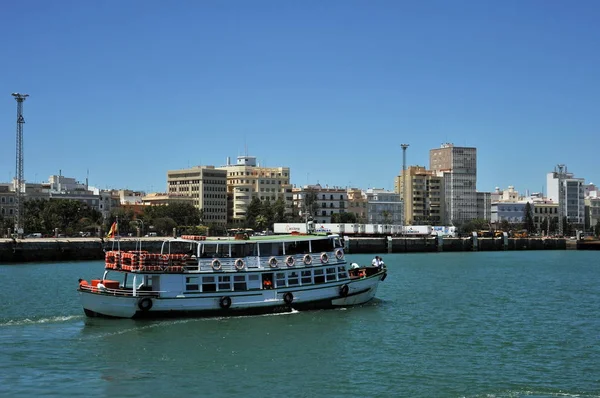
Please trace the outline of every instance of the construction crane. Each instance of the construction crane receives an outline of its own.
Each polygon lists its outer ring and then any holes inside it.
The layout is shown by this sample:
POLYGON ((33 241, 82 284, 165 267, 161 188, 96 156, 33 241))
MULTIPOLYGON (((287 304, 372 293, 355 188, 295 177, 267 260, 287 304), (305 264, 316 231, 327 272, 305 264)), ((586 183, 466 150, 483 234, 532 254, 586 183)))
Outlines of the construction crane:
POLYGON ((23 233, 24 213, 24 188, 25 184, 24 177, 23 135, 23 124, 25 123, 23 115, 23 103, 29 94, 11 93, 17 102, 17 117, 16 140, 16 164, 15 187, 15 206, 16 210, 14 219, 15 233, 21 238, 23 233))

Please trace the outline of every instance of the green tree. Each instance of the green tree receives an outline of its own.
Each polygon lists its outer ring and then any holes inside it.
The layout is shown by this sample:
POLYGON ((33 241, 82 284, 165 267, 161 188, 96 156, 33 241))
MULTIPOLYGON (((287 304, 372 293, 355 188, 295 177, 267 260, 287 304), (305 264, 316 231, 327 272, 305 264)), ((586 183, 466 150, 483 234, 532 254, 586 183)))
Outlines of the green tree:
POLYGON ((524 209, 524 218, 523 216, 524 223, 523 228, 530 234, 537 232, 536 229, 534 221, 533 216, 532 208, 529 202, 527 202, 524 209))
POLYGON ((282 197, 279 197, 273 205, 272 209, 273 211, 273 222, 276 223, 281 223, 286 222, 286 215, 285 211, 286 209, 285 202, 282 197))
POLYGON ((388 210, 384 210, 383 212, 382 210, 382 215, 384 219, 384 224, 390 224, 391 220, 391 214, 388 210))
POLYGON ((172 218, 168 217, 160 217, 156 219, 155 219, 152 226, 162 235, 169 235, 171 234, 173 229, 177 226, 177 224, 172 218))
POLYGON ((308 189, 305 192, 304 204, 304 208, 302 213, 308 217, 308 219, 313 219, 318 213, 319 207, 318 202, 317 193, 312 190, 308 189))
POLYGON ((257 216, 255 220, 255 227, 259 230, 263 230, 268 223, 267 217, 261 214, 262 215, 257 216))
POLYGON ((252 198, 250 203, 246 209, 246 213, 245 226, 248 228, 254 228, 256 219, 261 214, 262 210, 262 201, 256 196, 252 198))
POLYGON ((594 232, 597 237, 599 237, 600 235, 600 222, 597 222, 594 228, 594 232))
POLYGON ((272 204, 271 205, 270 199, 267 198, 263 203, 262 201, 261 211, 260 215, 264 216, 265 220, 266 220, 266 224, 258 228, 264 229, 265 227, 273 229, 274 212, 272 204))

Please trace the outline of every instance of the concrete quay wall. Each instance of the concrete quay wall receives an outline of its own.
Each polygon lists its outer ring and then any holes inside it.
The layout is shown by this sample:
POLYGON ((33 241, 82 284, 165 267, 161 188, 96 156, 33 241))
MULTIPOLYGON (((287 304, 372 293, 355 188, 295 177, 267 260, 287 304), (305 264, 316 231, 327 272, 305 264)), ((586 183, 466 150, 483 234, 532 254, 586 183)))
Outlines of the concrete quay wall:
POLYGON ((449 252, 482 251, 525 250, 563 250, 568 249, 566 239, 551 239, 529 238, 514 239, 494 238, 449 238, 427 237, 418 238, 410 237, 382 237, 374 238, 350 237, 346 243, 346 250, 350 253, 400 253, 423 252, 449 252))
MULTIPOLYGON (((350 237, 346 242, 346 252, 362 254, 381 253, 453 252, 476 251, 531 250, 600 249, 600 244, 590 244, 580 247, 579 242, 573 242, 562 239, 526 239, 480 238, 449 238, 427 237, 421 238, 407 237, 350 237)), ((19 240, 5 239, 0 239, 0 263, 14 263, 56 261, 99 260, 104 259, 104 250, 116 249, 115 242, 95 238, 40 238, 19 240)), ((141 249, 159 253, 164 238, 141 238, 141 249)), ((124 238, 119 241, 120 249, 125 250, 133 250, 140 249, 140 240, 132 238, 124 238)))

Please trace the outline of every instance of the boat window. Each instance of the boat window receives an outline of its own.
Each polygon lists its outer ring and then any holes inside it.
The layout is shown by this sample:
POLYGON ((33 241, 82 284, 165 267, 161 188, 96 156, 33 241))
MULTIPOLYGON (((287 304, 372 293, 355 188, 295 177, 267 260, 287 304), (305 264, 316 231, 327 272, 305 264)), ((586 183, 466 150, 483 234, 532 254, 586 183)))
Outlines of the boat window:
POLYGON ((326 268, 326 280, 329 281, 334 281, 337 279, 336 268, 334 267, 330 267, 326 268))
POLYGON ((299 276, 297 271, 293 271, 288 274, 288 286, 292 286, 299 285, 299 276))
MULTIPOLYGON (((309 253, 309 242, 308 240, 306 241, 302 241, 294 242, 296 245, 296 253, 294 254, 298 254, 309 253)), ((293 253, 288 253, 291 254, 293 253)))
POLYGON ((227 275, 228 276, 223 275, 225 276, 218 276, 218 290, 221 291, 227 290, 231 290, 231 276, 227 275))
POLYGON ((243 291, 247 290, 247 286, 246 282, 245 277, 244 275, 235 275, 234 278, 234 290, 237 291, 243 291))
POLYGON ((345 267, 341 266, 339 267, 338 268, 338 273, 339 279, 347 278, 347 273, 345 269, 345 267))
POLYGON ((215 277, 213 276, 205 276, 204 278, 203 276, 202 291, 205 292, 215 292, 216 290, 215 277))
POLYGON ((325 282, 325 278, 323 275, 323 269, 315 269, 314 272, 314 283, 316 284, 323 283, 325 282))
POLYGON ((322 252, 331 251, 333 246, 333 245, 330 239, 321 239, 317 240, 313 240, 312 243, 312 251, 315 252, 322 252))
POLYGON ((312 279, 311 270, 306 270, 301 272, 301 280, 302 284, 310 284, 312 283, 312 279))
POLYGON ((199 291, 200 289, 199 281, 199 277, 186 277, 186 291, 199 291))
POLYGON ((261 256, 279 256, 283 255, 283 247, 281 243, 265 243, 261 242, 260 245, 260 252, 261 256))
POLYGON ((231 256, 235 258, 239 258, 251 256, 256 256, 257 252, 256 250, 257 246, 255 243, 249 244, 237 244, 231 245, 231 256))
POLYGON ((276 274, 276 287, 285 287, 286 285, 286 274, 283 272, 279 272, 277 273, 276 274))
POLYGON ((252 281, 256 281, 259 280, 259 276, 257 275, 249 275, 248 278, 248 280, 252 281))

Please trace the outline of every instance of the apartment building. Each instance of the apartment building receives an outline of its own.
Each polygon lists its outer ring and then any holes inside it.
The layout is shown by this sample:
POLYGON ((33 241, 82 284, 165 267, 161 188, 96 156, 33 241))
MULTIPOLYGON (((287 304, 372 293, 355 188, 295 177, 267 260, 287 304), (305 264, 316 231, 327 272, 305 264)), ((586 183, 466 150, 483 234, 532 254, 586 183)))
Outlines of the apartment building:
POLYGON ((366 223, 367 217, 367 197, 365 193, 362 189, 358 188, 347 188, 348 203, 348 207, 347 212, 355 215, 358 223, 366 223))
POLYGON ((12 184, 7 183, 5 184, 0 184, 0 217, 4 218, 8 218, 12 219, 14 216, 16 211, 15 198, 15 192, 12 188, 12 184))
POLYGON ((228 222, 232 224, 242 224, 246 218, 246 209, 254 197, 258 198, 262 201, 269 200, 272 204, 279 198, 283 199, 286 205, 286 211, 291 214, 293 201, 292 186, 290 183, 290 169, 287 167, 261 167, 257 162, 256 156, 237 156, 237 164, 231 164, 229 158, 226 165, 216 169, 226 172, 228 203, 228 222))
POLYGON ((323 188, 320 184, 316 184, 292 189, 293 197, 293 202, 294 212, 302 217, 312 217, 315 223, 330 223, 332 215, 336 213, 343 213, 347 211, 348 207, 348 194, 345 188, 324 186, 323 188), (313 205, 307 202, 307 197, 312 194, 314 197, 313 205))
POLYGON ((214 166, 197 166, 186 169, 167 171, 167 178, 168 194, 173 195, 186 196, 192 198, 194 206, 203 211, 203 221, 206 223, 213 223, 224 226, 227 222, 227 170, 216 169, 214 166))
POLYGON ((382 189, 369 189, 366 191, 367 201, 367 224, 379 224, 404 225, 404 207, 401 199, 400 194, 382 189))
POLYGON ((477 218, 477 196, 476 191, 477 165, 476 148, 470 147, 457 147, 450 143, 445 143, 439 148, 430 150, 430 165, 429 169, 444 177, 444 182, 443 193, 445 204, 446 217, 445 224, 449 225, 460 224, 470 221, 477 218))
POLYGON ((439 175, 435 172, 427 169, 421 166, 411 166, 406 169, 406 178, 401 174, 395 178, 395 187, 394 191, 402 198, 404 191, 404 181, 406 181, 406 200, 403 201, 404 206, 403 213, 407 224, 412 225, 442 225, 445 220, 445 206, 443 189, 444 185, 444 177, 439 175))

